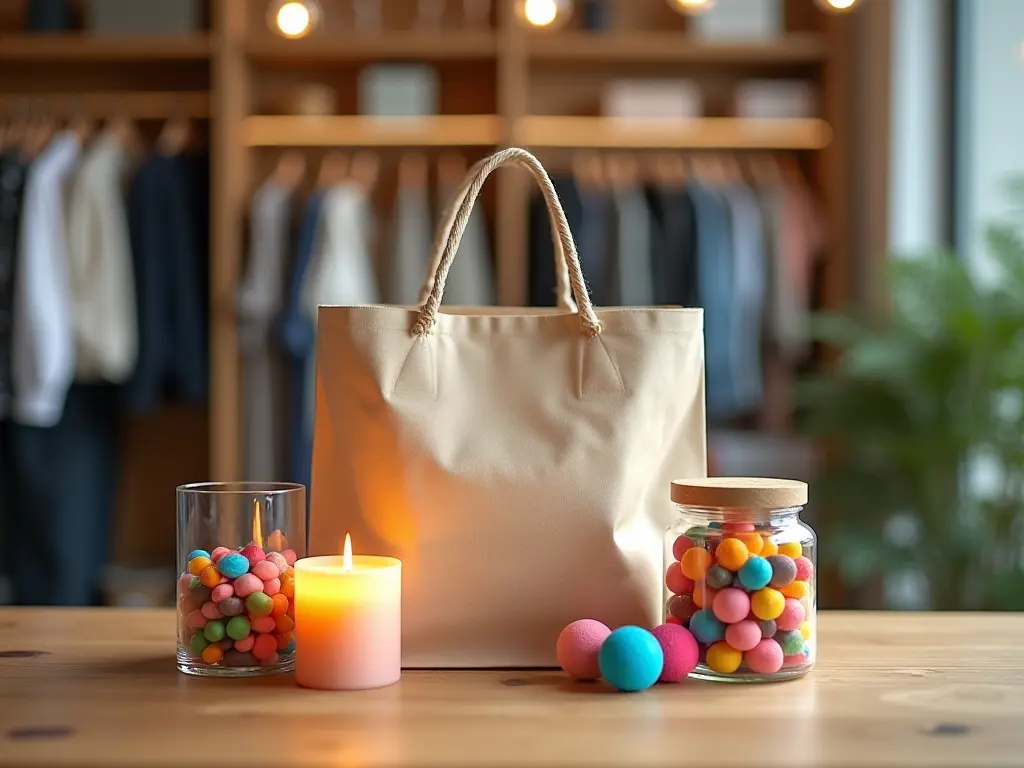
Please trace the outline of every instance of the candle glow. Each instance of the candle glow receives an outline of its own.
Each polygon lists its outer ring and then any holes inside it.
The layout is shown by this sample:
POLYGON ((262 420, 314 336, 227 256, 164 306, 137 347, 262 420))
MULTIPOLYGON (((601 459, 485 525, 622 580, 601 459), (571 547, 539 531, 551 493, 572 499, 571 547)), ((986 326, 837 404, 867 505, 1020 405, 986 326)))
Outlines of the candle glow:
POLYGON ((254 507, 252 529, 252 540, 258 547, 263 548, 263 540, 261 527, 260 508, 260 503, 258 499, 254 499, 254 507))

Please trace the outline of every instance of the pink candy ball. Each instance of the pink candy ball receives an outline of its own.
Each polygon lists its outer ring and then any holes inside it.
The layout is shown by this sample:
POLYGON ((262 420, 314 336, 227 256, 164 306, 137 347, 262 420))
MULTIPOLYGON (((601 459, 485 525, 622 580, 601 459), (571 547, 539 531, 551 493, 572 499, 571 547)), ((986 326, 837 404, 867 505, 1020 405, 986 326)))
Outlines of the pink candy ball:
POLYGON ((241 652, 249 652, 253 647, 255 640, 255 636, 251 634, 240 640, 234 641, 234 648, 241 652))
POLYGON ((665 580, 667 588, 674 594, 692 594, 694 587, 694 582, 683 574, 679 562, 674 562, 667 568, 665 580))
POLYGON ((264 560, 259 562, 252 567, 251 572, 264 582, 278 578, 280 574, 280 570, 276 564, 269 560, 264 560))
POLYGON ((234 584, 234 591, 237 596, 241 598, 245 598, 254 593, 263 591, 264 587, 263 583, 258 577, 251 573, 247 573, 235 579, 234 584))
POLYGON ((194 577, 189 572, 185 572, 178 578, 178 591, 180 595, 188 595, 191 582, 194 577))
POLYGON ((759 674, 773 674, 779 671, 783 664, 784 656, 781 646, 773 639, 761 639, 755 647, 744 654, 744 660, 752 672, 759 674))
POLYGON ((653 628, 652 633, 662 647, 664 659, 662 672, 658 679, 662 682, 675 683, 681 682, 697 665, 699 658, 699 648, 696 640, 686 628, 672 623, 667 623, 653 628))
POLYGON ((581 619, 568 624, 559 635, 556 646, 556 657, 561 668, 571 676, 579 680, 594 680, 600 677, 600 671, 598 663, 598 656, 601 646, 612 631, 604 624, 594 619, 581 619))
POLYGON ((185 617, 185 624, 188 629, 199 629, 205 627, 208 620, 201 612, 200 610, 193 610, 185 617))
POLYGON ((814 571, 812 562, 806 556, 801 556, 795 559, 796 571, 796 580, 807 582, 812 578, 814 571))
POLYGON ((715 616, 724 623, 731 624, 744 620, 747 616, 751 609, 749 596, 742 590, 730 587, 719 591, 714 598, 712 609, 715 616))
POLYGON ((684 553, 695 546, 695 542, 687 536, 682 535, 677 538, 673 544, 673 555, 676 561, 682 560, 684 553))
POLYGON ((276 628, 276 622, 274 618, 270 616, 263 616, 251 619, 250 627, 253 632, 263 634, 274 632, 276 628))
POLYGON ((223 615, 217 604, 212 601, 206 601, 201 608, 202 615, 209 620, 213 620, 223 618, 223 615))
POLYGON ((267 561, 274 563, 282 574, 289 567, 288 563, 284 556, 279 552, 271 552, 267 554, 267 561))
POLYGON ((297 556, 294 550, 290 549, 284 549, 281 553, 284 557, 288 566, 294 566, 297 556))
POLYGON ((232 550, 226 547, 221 546, 214 549, 211 554, 211 560, 215 565, 223 556, 232 552, 232 550))
POLYGON ((211 600, 215 603, 219 603, 234 594, 234 588, 232 584, 226 583, 222 583, 213 588, 211 592, 211 600))
POLYGON ((805 618, 805 611, 803 606, 798 600, 791 598, 786 598, 784 608, 782 614, 775 619, 776 625, 778 630, 787 631, 797 630, 805 618))
POLYGON ((738 533, 751 532, 755 531, 755 525, 750 522, 723 522, 721 528, 722 531, 726 533, 738 533))
POLYGON ((258 563, 265 560, 266 556, 262 548, 254 544, 250 544, 240 550, 240 554, 248 560, 250 565, 250 569, 258 563))
POLYGON ((797 655, 785 656, 783 660, 783 666, 790 667, 797 667, 802 666, 807 663, 809 658, 807 654, 799 654, 797 655))
POLYGON ((725 632, 725 641, 734 649, 740 651, 749 651, 755 648, 762 639, 762 632, 760 626, 754 621, 746 619, 727 626, 725 632))
POLYGON ((281 584, 279 578, 274 578, 264 582, 263 589, 264 593, 271 597, 279 593, 281 589, 281 584))

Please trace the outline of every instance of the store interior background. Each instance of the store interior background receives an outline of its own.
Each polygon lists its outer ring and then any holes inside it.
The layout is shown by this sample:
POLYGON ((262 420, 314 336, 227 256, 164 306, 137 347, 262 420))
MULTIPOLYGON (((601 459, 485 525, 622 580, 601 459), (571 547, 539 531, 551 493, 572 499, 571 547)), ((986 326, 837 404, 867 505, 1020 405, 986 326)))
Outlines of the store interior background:
MULTIPOLYGON (((207 189, 188 196, 206 249, 201 253, 204 342, 208 347, 208 383, 198 400, 167 392, 153 408, 111 410, 109 426, 114 439, 110 504, 98 510, 90 485, 55 467, 54 482, 72 503, 51 520, 72 536, 72 548, 96 549, 95 602, 124 606, 172 604, 174 584, 174 486, 203 479, 295 479, 294 455, 282 459, 283 477, 247 477, 251 445, 263 439, 261 421, 245 403, 247 362, 240 356, 239 298, 256 244, 252 201, 261 184, 276 174, 293 177, 296 230, 310 192, 354 178, 369 191, 373 237, 368 252, 382 300, 398 299, 430 244, 420 209, 402 191, 427 190, 431 226, 452 177, 497 146, 529 147, 568 185, 620 202, 617 193, 693 184, 714 188, 799 183, 812 198, 821 238, 807 271, 812 336, 805 353, 775 356, 766 318, 755 364, 761 375, 757 403, 708 417, 713 474, 795 477, 812 483, 808 518, 820 535, 822 607, 905 609, 1023 609, 1024 600, 1024 235, 1024 155, 1024 4, 1016 0, 640 0, 310 0, 310 33, 291 40, 273 28, 282 0, 162 0, 160 14, 141 14, 124 0, 9 0, 0 4, 0 126, 31 118, 65 126, 91 120, 93 136, 124 117, 136 128, 133 165, 162 148, 169 132, 188 126, 177 152, 210 161, 207 189), (413 239, 414 257, 398 258, 397 231, 413 239), (394 128, 403 109, 428 115, 394 128), (775 116, 770 125, 742 115, 775 116)), ((544 257, 530 187, 516 173, 504 172, 485 191, 475 254, 488 281, 480 294, 500 304, 547 303, 536 263, 544 257)), ((11 518, 50 514, 10 502, 8 475, 1 475, 5 552, 19 548, 11 518)), ((616 249, 651 250, 658 217, 651 211, 645 238, 619 234, 616 249)), ((4 556, 0 563, 0 605, 15 598, 4 556)), ((284 301, 290 268, 279 283, 277 303, 284 301)))

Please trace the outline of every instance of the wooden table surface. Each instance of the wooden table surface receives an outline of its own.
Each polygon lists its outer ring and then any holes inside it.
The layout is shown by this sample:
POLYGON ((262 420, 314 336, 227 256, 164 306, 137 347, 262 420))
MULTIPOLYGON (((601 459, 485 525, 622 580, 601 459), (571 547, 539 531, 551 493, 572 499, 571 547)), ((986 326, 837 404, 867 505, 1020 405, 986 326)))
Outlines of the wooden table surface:
POLYGON ((409 671, 391 688, 349 694, 298 689, 290 675, 246 680, 197 679, 178 674, 174 666, 174 616, 170 610, 0 609, 0 765, 206 766, 403 765, 550 765, 791 766, 983 766, 1024 765, 1024 615, 972 614, 821 613, 817 668, 803 680, 771 685, 727 685, 689 681, 636 694, 616 694, 602 684, 572 684, 558 671, 409 671))

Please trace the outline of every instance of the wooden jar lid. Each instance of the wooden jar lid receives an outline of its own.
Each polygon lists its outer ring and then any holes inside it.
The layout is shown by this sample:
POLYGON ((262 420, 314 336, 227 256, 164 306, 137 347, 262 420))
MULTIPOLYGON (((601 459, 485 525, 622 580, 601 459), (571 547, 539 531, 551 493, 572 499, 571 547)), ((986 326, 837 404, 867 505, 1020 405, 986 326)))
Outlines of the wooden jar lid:
POLYGON ((779 509, 805 505, 808 497, 808 487, 805 482, 785 479, 734 477, 713 477, 706 478, 674 480, 671 485, 671 500, 676 503, 697 507, 747 508, 756 509, 779 509))

